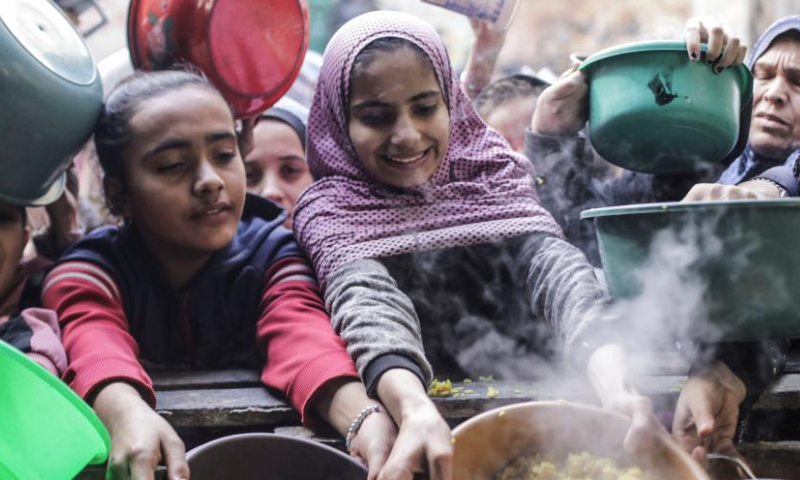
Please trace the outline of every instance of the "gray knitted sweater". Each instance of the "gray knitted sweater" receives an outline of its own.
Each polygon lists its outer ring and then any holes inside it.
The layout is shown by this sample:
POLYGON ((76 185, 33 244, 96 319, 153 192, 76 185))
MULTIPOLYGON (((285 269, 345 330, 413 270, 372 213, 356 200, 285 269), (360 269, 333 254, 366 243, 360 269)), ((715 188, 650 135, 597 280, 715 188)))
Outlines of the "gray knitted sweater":
POLYGON ((597 280, 593 269, 580 250, 563 240, 548 234, 537 233, 494 244, 437 250, 381 259, 361 259, 342 266, 329 276, 325 299, 335 329, 343 338, 369 391, 373 393, 381 374, 391 368, 404 368, 415 372, 426 385, 434 375, 471 376, 493 374, 497 377, 521 379, 537 378, 550 372, 552 353, 566 351, 575 364, 582 364, 591 349, 613 334, 613 321, 604 314, 608 299, 597 280))

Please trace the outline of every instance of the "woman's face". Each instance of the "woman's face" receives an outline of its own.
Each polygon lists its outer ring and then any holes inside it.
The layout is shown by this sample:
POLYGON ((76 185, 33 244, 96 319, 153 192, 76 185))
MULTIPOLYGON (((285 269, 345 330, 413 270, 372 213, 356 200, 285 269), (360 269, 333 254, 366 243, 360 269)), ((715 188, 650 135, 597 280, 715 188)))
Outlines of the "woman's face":
POLYGON ((242 212, 245 194, 245 178, 244 165, 239 153, 233 118, 229 107, 217 92, 203 86, 191 85, 144 101, 138 105, 130 121, 131 140, 124 160, 126 183, 122 198, 123 214, 133 221, 147 243, 157 256, 166 255, 188 256, 198 254, 207 255, 224 247, 234 238, 242 212))
POLYGON ((349 107, 349 135, 358 156, 367 170, 380 181, 393 186, 406 188, 420 185, 428 181, 442 161, 448 145, 450 117, 432 66, 420 53, 406 46, 389 52, 378 52, 367 66, 353 71, 351 85, 351 95, 349 107))
MULTIPOLYGON (((247 191, 271 200, 291 214, 301 193, 314 182, 306 162, 303 145, 296 131, 284 122, 274 119, 262 119, 254 130, 254 148, 245 161, 247 181, 247 191)), ((291 228, 291 217, 285 225, 291 228)))
POLYGON ((800 66, 800 43, 792 37, 781 37, 756 61, 753 70, 754 76, 753 99, 753 116, 750 132, 749 143, 757 153, 774 157, 784 157, 800 146, 800 66))

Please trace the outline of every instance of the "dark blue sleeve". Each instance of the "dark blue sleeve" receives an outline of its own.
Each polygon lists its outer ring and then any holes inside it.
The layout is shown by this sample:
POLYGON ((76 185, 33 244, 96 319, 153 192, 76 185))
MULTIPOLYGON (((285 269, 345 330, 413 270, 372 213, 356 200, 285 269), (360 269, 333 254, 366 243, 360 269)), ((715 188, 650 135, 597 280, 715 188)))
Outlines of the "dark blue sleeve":
POLYGON ((755 177, 751 180, 765 179, 771 181, 780 185, 783 189, 787 191, 789 196, 796 197, 800 194, 800 186, 798 186, 798 181, 794 171, 798 169, 787 166, 777 166, 779 167, 774 167, 755 177))

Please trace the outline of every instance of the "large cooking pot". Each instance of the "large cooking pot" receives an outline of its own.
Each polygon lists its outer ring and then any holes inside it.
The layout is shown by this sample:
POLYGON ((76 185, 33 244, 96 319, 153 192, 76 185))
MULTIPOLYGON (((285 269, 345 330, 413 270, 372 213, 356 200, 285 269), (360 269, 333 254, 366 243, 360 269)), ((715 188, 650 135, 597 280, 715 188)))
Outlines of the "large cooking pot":
POLYGON ((187 456, 192 480, 216 480, 225 479, 248 480, 366 480, 367 469, 354 458, 330 447, 308 440, 267 433, 250 433, 224 437, 202 445, 188 452, 187 456))
POLYGON ((187 62, 201 69, 232 105, 238 118, 259 114, 275 103, 290 87, 300 70, 309 41, 309 16, 306 0, 132 0, 128 12, 128 46, 133 64, 137 68, 148 70, 162 70, 177 62, 187 62))
POLYGON ((739 154, 747 142, 752 106, 752 75, 744 65, 726 69, 717 76, 703 60, 707 46, 702 44, 702 58, 696 62, 690 62, 685 43, 676 41, 652 41, 617 46, 591 55, 579 68, 587 74, 590 95, 589 128, 592 145, 603 158, 626 169, 651 173, 672 173, 691 172, 739 154))
POLYGON ((651 332, 661 329, 668 335, 712 341, 795 337, 800 335, 800 256, 796 253, 800 238, 800 199, 750 200, 648 204, 593 209, 582 212, 581 218, 594 220, 603 267, 610 292, 624 313, 635 312, 632 319, 651 332), (662 325, 654 325, 653 319, 663 319, 662 325))
POLYGON ((556 402, 528 402, 494 409, 474 417, 453 429, 454 444, 453 471, 453 480, 489 480, 502 468, 517 457, 550 452, 557 454, 587 452, 594 455, 613 459, 623 464, 639 466, 649 472, 654 480, 710 480, 704 470, 684 452, 667 435, 657 435, 651 448, 634 454, 624 451, 622 445, 631 420, 622 415, 591 406, 560 401, 556 402))
POLYGON ((22 205, 44 205, 57 199, 63 190, 66 177, 64 172, 72 157, 91 136, 102 107, 102 88, 95 64, 80 36, 60 9, 48 0, 0 0, 0 121, 0 199, 22 205))

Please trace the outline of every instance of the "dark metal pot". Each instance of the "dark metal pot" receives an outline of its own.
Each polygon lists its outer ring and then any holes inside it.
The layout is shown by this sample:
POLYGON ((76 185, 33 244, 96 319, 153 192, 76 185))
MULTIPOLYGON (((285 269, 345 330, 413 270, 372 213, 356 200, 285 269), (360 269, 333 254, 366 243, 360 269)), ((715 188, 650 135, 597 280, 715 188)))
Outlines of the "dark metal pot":
POLYGON ((192 480, 218 480, 225 479, 248 480, 364 480, 368 477, 366 468, 355 459, 337 450, 313 441, 273 434, 261 433, 251 433, 224 437, 202 445, 192 450, 187 454, 192 480))

